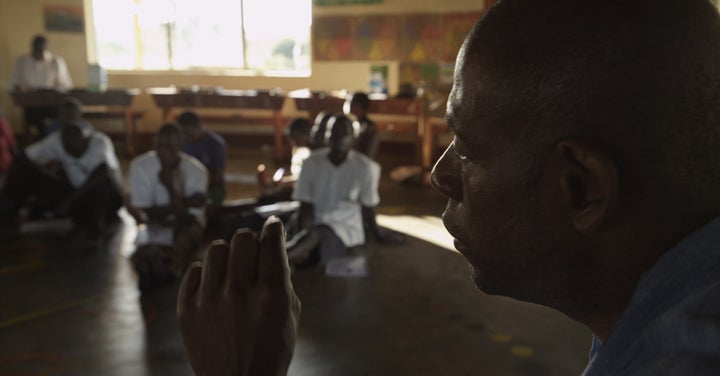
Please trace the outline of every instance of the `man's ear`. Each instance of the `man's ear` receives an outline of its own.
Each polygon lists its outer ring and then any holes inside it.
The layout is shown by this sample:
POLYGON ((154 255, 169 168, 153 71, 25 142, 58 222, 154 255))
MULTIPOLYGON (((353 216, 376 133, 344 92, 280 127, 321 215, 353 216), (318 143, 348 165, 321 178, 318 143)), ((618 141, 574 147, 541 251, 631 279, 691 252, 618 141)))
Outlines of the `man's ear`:
POLYGON ((559 170, 559 175, 562 193, 572 223, 576 230, 582 233, 591 233, 601 228, 614 213, 617 204, 619 192, 619 185, 616 164, 605 149, 586 141, 574 140, 564 140, 557 144, 554 151, 559 170))

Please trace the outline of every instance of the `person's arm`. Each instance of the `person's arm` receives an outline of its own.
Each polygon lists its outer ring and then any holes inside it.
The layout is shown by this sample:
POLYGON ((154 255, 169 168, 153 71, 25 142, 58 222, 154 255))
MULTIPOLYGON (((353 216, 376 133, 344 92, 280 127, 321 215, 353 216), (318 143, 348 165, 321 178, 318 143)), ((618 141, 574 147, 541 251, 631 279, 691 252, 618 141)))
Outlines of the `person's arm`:
POLYGON ((380 140, 378 131, 376 127, 373 122, 372 127, 368 132, 368 138, 367 143, 368 141, 367 150, 367 156, 373 159, 375 159, 379 145, 380 140))
POLYGON ((198 206, 198 201, 204 201, 204 195, 194 195, 187 198, 180 198, 174 186, 172 179, 172 171, 159 172, 158 179, 167 191, 171 201, 166 205, 152 205, 151 195, 152 189, 150 181, 155 181, 146 175, 142 168, 138 168, 133 162, 130 167, 130 184, 131 188, 130 199, 131 208, 132 212, 136 213, 135 217, 139 224, 151 221, 171 225, 168 221, 169 215, 184 217, 187 212, 186 207, 193 207, 198 206))
POLYGON ((380 203, 378 188, 381 170, 379 164, 373 161, 370 161, 367 169, 363 175, 363 180, 362 180, 359 200, 362 207, 363 222, 367 230, 373 234, 379 242, 396 243, 401 243, 405 241, 404 235, 394 231, 382 229, 377 225, 375 207, 380 203))
POLYGON ((237 231, 229 245, 222 241, 215 241, 209 248, 203 265, 198 262, 191 265, 184 277, 178 293, 177 311, 186 354, 195 375, 272 376, 286 375, 293 355, 301 308, 290 278, 290 270, 284 244, 284 230, 280 220, 273 216, 266 221, 258 241, 252 231, 245 229, 237 231))
POLYGON ((57 65, 57 76, 56 89, 62 91, 66 91, 72 88, 73 84, 66 64, 63 58, 59 56, 55 56, 56 61, 57 65))
POLYGON ((143 209, 151 220, 158 221, 166 221, 166 217, 174 214, 176 223, 191 220, 193 216, 188 211, 189 208, 200 208, 204 206, 206 199, 204 193, 197 193, 187 197, 181 197, 175 188, 174 179, 175 170, 161 170, 158 175, 159 180, 166 190, 170 199, 169 205, 151 207, 143 209))

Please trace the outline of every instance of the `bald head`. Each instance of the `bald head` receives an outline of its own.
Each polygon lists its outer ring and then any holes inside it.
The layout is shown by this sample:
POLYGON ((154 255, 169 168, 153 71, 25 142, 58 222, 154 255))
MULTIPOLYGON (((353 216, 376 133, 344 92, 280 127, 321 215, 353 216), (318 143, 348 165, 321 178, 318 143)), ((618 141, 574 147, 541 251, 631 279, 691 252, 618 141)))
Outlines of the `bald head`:
POLYGON ((672 0, 659 2, 648 0, 610 0, 602 3, 572 0, 506 0, 500 2, 484 16, 468 37, 458 59, 459 77, 464 81, 466 98, 476 120, 515 130, 517 136, 533 147, 547 149, 560 139, 571 137, 589 139, 606 146, 633 175, 641 172, 645 179, 662 179, 652 183, 667 188, 671 195, 698 189, 707 194, 698 200, 710 199, 710 193, 720 188, 720 170, 713 165, 720 157, 718 134, 720 102, 720 26, 717 11, 707 0, 672 0))
POLYGON ((673 245, 720 213, 719 125, 720 93, 720 24, 717 11, 705 0, 609 0, 601 3, 579 0, 502 0, 487 13, 467 38, 459 54, 446 117, 456 136, 432 171, 432 184, 450 199, 442 218, 458 249, 472 265, 475 284, 488 294, 503 295, 552 307, 588 325, 600 339, 606 337, 626 307, 642 275, 673 245))

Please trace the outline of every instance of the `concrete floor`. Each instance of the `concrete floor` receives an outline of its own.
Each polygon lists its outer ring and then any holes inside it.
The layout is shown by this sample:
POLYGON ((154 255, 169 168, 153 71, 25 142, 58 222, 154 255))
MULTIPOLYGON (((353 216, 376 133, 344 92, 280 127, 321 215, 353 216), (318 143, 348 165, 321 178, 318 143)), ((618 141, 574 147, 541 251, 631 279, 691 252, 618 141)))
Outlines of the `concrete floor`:
MULTIPOLYGON (((361 250, 369 258, 370 276, 366 278, 329 278, 319 269, 299 271, 292 277, 303 306, 298 344, 289 374, 295 376, 356 375, 579 375, 586 364, 591 335, 585 328, 552 310, 503 298, 484 296, 476 290, 469 277, 468 267, 462 257, 441 246, 448 241, 438 219, 445 201, 428 187, 400 186, 386 180, 386 172, 381 183, 381 225, 411 232, 405 245, 394 246, 369 243, 361 250)), ((123 214, 124 221, 109 236, 104 247, 96 250, 78 250, 71 233, 54 233, 38 228, 16 243, 0 245, 0 376, 96 375, 192 375, 185 359, 174 310, 177 284, 166 285, 140 298, 135 277, 127 258, 132 251, 134 231, 131 220, 123 214)), ((252 182, 254 167, 259 161, 269 161, 268 151, 235 150, 228 169, 230 199, 256 195, 252 182)), ((382 158, 384 172, 409 161, 406 157, 382 158)))

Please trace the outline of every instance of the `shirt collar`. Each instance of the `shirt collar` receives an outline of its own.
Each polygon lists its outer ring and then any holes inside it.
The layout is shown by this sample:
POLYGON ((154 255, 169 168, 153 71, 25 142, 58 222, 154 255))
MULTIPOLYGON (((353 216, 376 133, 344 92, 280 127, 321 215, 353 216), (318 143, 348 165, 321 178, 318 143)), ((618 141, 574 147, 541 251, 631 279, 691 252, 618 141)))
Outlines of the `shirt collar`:
POLYGON ((682 240, 660 257, 653 267, 643 274, 633 296, 624 313, 615 325, 607 339, 602 343, 595 337, 591 351, 592 363, 603 363, 613 359, 621 358, 629 343, 634 340, 649 321, 666 311, 694 292, 716 281, 720 271, 720 252, 716 252, 720 246, 720 217, 717 217, 682 240), (595 359, 600 354, 604 360, 595 359))

